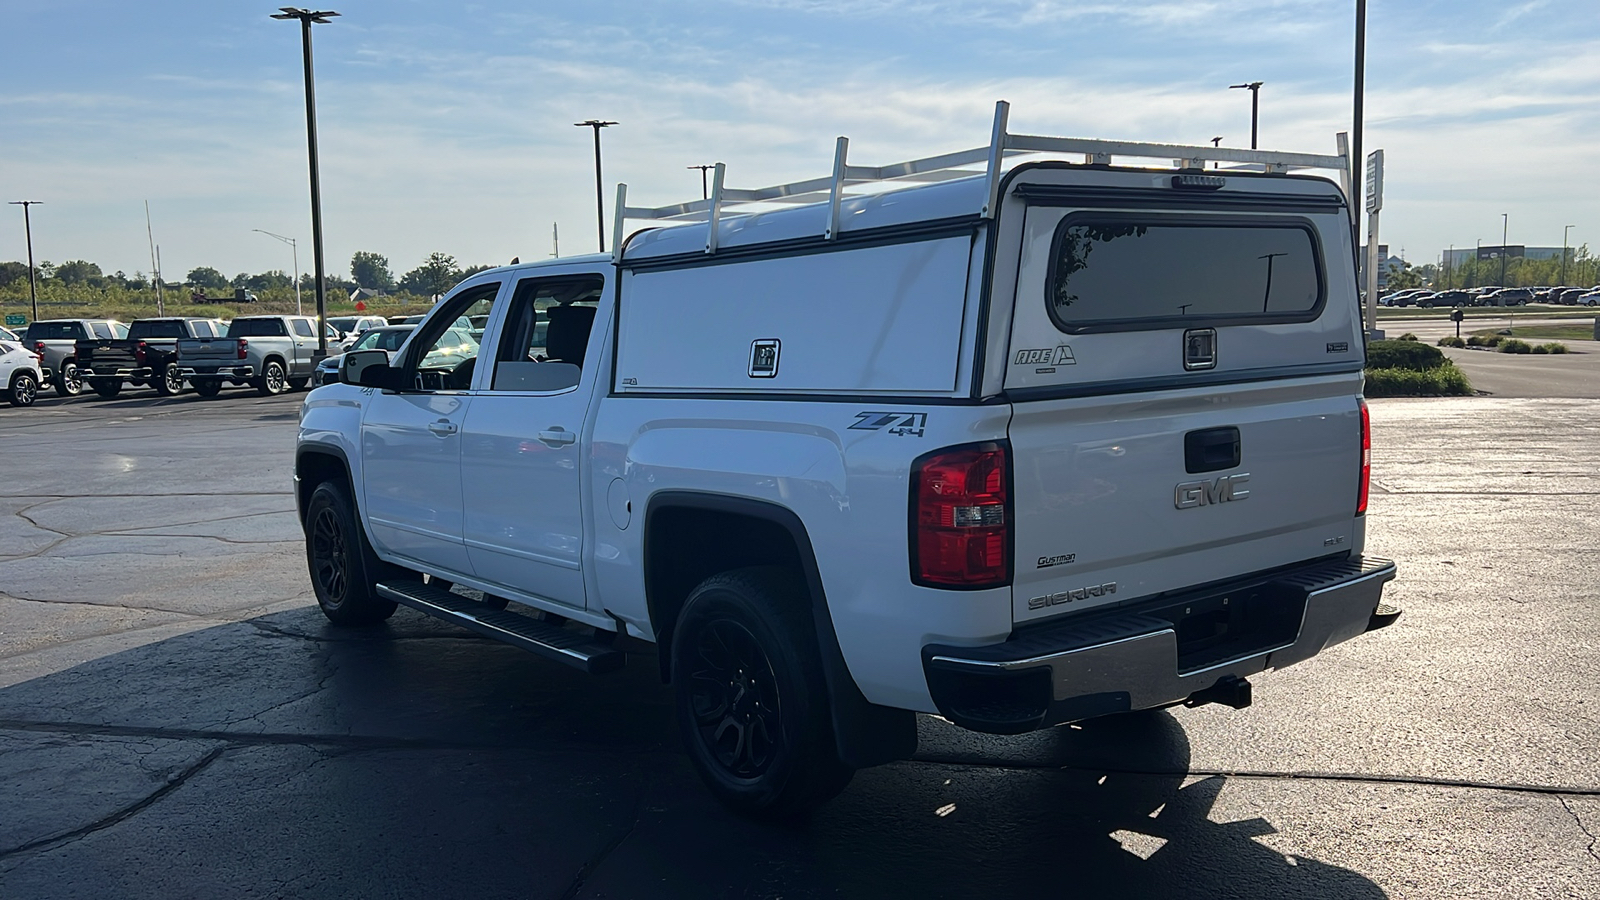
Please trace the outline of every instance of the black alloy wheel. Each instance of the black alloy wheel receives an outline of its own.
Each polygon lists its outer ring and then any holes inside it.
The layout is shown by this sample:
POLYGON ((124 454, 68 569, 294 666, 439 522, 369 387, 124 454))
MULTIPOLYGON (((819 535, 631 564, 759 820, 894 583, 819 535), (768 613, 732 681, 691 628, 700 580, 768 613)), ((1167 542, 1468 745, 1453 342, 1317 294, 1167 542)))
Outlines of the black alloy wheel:
POLYGON ((37 398, 39 387, 38 381, 32 372, 24 370, 17 373, 13 378, 8 391, 8 400, 12 406, 19 407, 31 406, 37 398))
POLYGON ((397 604, 379 597, 374 589, 376 582, 392 569, 377 558, 361 529, 344 485, 338 482, 329 481, 318 485, 307 505, 305 525, 307 562, 315 594, 325 616, 336 625, 371 625, 387 619, 395 610, 397 604))
POLYGON ((758 779, 772 767, 782 732, 782 705, 771 663, 750 631, 737 621, 722 618, 708 623, 697 635, 689 677, 690 702, 701 742, 725 771, 736 779, 758 779))
POLYGON ((55 381, 55 390, 60 396, 75 397, 81 394, 83 389, 83 384, 78 372, 78 367, 74 361, 64 361, 55 381))
POLYGON ((269 360, 264 365, 262 374, 255 385, 259 393, 264 396, 278 395, 286 390, 286 381, 285 374, 282 364, 274 360, 269 360))
POLYGON ((214 397, 219 394, 222 386, 221 380, 215 378, 196 379, 192 383, 196 393, 202 397, 214 397))
POLYGON ((152 381, 152 385, 158 394, 165 396, 176 395, 182 391, 184 380, 177 366, 170 365, 163 368, 152 381))
POLYGON ((671 678, 675 688, 675 718, 693 764, 714 795, 736 812, 767 819, 784 819, 804 814, 842 791, 854 773, 837 755, 808 595, 798 574, 784 569, 762 567, 723 572, 700 583, 686 601, 671 635, 671 678))

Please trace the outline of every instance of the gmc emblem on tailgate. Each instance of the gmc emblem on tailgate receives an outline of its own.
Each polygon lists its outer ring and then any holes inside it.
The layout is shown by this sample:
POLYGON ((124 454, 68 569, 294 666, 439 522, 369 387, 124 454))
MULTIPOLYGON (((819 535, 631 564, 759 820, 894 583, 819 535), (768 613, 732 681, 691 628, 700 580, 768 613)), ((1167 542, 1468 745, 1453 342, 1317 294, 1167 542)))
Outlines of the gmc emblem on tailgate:
POLYGON ((1250 496, 1250 491, 1243 486, 1249 481, 1249 473, 1222 476, 1213 481, 1199 481, 1180 483, 1175 488, 1175 506, 1179 509, 1184 509, 1205 506, 1246 499, 1250 496))

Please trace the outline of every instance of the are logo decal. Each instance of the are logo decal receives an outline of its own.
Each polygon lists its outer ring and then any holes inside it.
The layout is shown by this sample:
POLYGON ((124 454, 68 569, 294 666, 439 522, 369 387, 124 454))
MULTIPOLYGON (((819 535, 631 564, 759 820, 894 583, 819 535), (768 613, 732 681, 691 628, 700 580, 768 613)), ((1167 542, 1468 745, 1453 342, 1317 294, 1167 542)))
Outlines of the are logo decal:
POLYGON ((1220 476, 1216 481, 1199 481, 1180 483, 1175 488, 1175 506, 1179 509, 1193 508, 1247 499, 1251 492, 1243 486, 1251 479, 1249 473, 1220 476))
POLYGON ((1026 349, 1017 351, 1013 365, 1057 366, 1064 365, 1075 365, 1076 361, 1071 346, 1061 345, 1054 348, 1026 349))
POLYGON ((869 411, 857 413, 855 423, 849 426, 849 430, 884 431, 895 436, 906 436, 923 437, 926 429, 927 414, 914 412, 892 412, 869 411))

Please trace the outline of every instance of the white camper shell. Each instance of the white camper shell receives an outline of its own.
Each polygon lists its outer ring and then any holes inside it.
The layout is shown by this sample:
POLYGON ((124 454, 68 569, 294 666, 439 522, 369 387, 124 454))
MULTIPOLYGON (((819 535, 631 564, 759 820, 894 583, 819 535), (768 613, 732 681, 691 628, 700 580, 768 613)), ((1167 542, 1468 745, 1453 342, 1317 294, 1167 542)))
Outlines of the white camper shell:
POLYGON ((832 177, 752 191, 728 190, 720 164, 709 200, 633 208, 619 186, 613 253, 506 267, 476 274, 447 295, 394 358, 347 354, 342 379, 306 398, 296 471, 312 576, 323 609, 338 622, 376 622, 400 603, 591 671, 607 671, 650 642, 679 695, 680 725, 696 766, 722 800, 749 812, 782 813, 815 804, 842 789, 852 769, 907 756, 915 747, 914 713, 936 713, 973 730, 1006 733, 1179 702, 1249 703, 1248 676, 1302 660, 1397 617, 1379 598, 1394 563, 1364 555, 1369 443, 1349 197, 1342 184, 1289 170, 1316 167, 1349 179, 1345 157, 1007 135, 1002 103, 989 147, 882 168, 851 166, 840 138, 832 177), (434 347, 459 315, 489 316, 470 366, 434 347), (336 545, 364 548, 339 571, 336 545))

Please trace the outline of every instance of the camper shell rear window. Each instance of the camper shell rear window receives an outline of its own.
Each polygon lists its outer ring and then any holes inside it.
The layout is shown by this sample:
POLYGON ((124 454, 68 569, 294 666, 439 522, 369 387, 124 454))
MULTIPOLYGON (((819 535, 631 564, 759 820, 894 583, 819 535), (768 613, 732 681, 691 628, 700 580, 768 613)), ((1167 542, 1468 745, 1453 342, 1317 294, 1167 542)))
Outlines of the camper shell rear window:
POLYGON ((263 319, 250 319, 240 318, 230 323, 227 334, 228 338, 253 337, 286 336, 285 326, 282 320, 273 318, 263 319))
POLYGON ((1309 321, 1319 316, 1326 292, 1322 257, 1316 229, 1308 220, 1286 217, 1217 217, 1130 213, 1087 212, 1068 215, 1058 224, 1052 245, 1045 300, 1052 322, 1066 333, 1309 321))

